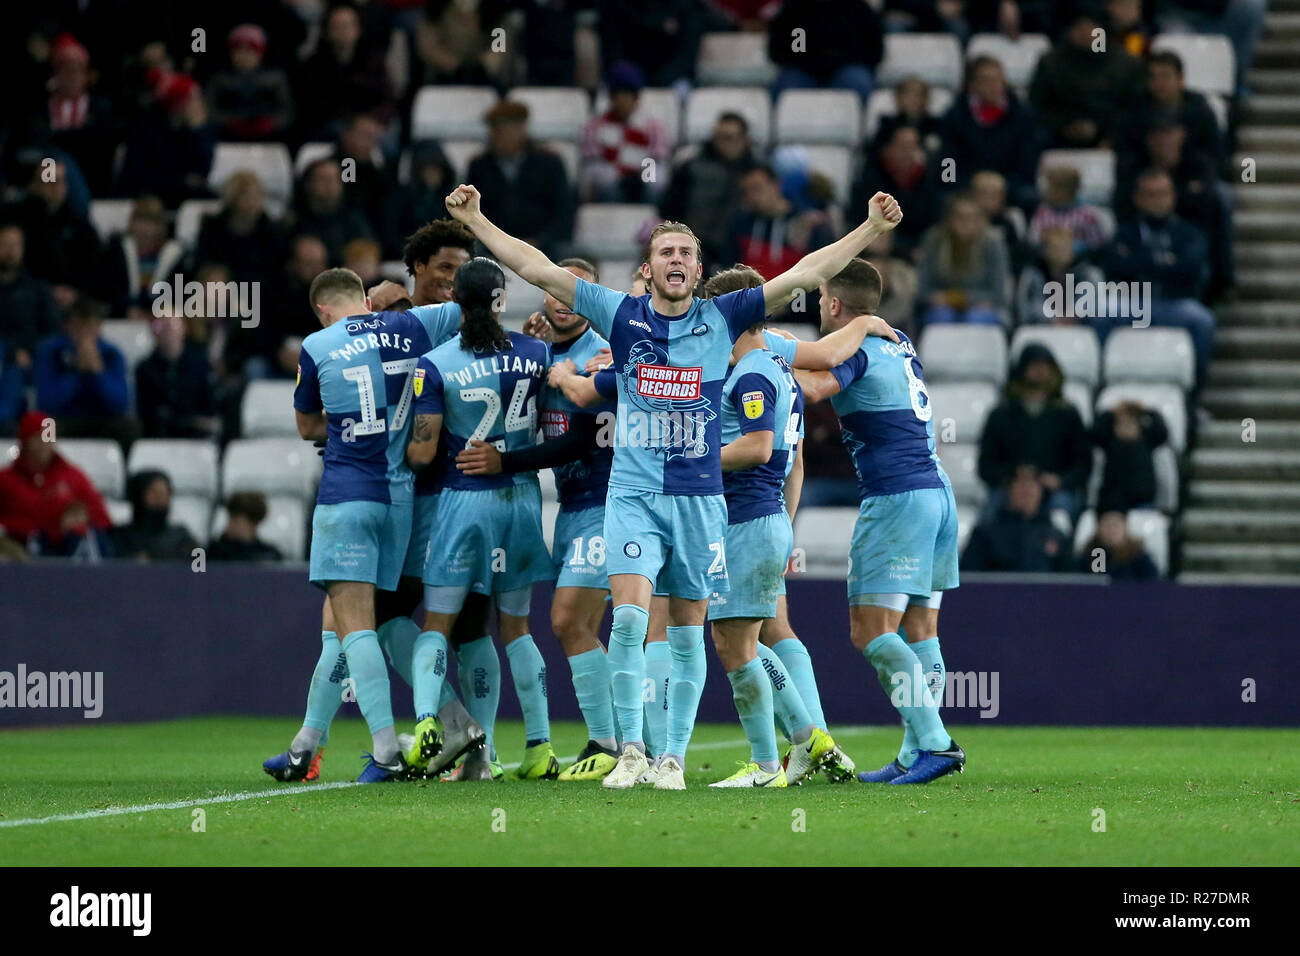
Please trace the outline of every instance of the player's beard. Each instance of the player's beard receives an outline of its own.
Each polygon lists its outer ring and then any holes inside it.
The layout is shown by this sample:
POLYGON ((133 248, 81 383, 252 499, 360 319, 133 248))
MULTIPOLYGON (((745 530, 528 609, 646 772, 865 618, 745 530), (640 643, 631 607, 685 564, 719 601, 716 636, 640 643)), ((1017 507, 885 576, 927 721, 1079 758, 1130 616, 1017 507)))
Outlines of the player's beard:
POLYGON ((552 314, 549 311, 545 313, 546 320, 556 334, 563 336, 570 336, 586 324, 587 320, 574 312, 570 312, 566 317, 571 320, 567 325, 560 325, 552 314))

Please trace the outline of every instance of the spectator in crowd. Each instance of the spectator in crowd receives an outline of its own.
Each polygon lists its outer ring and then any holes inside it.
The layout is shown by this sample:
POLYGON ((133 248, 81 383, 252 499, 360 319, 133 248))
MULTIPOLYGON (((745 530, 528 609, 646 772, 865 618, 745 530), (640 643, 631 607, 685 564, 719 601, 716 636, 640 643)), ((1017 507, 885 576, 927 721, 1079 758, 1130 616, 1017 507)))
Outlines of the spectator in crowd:
POLYGON ((57 552, 62 552, 65 537, 91 537, 91 530, 104 533, 111 523, 100 494, 86 475, 57 452, 55 420, 45 412, 34 410, 22 416, 18 429, 19 453, 12 465, 0 471, 0 537, 6 536, 25 546, 44 544, 57 552))
POLYGON ((851 220, 858 222, 867 219, 869 199, 878 191, 888 192, 895 197, 906 211, 902 221, 892 233, 900 256, 914 256, 925 232, 937 222, 940 214, 939 184, 937 175, 930 169, 928 156, 922 145, 920 129, 910 125, 898 124, 876 138, 876 147, 864 164, 853 186, 849 207, 851 220))
POLYGON ((1034 212, 1029 225, 1027 238, 1030 245, 1040 247, 1048 230, 1064 228, 1070 232, 1074 254, 1088 254, 1100 248, 1106 240, 1105 228, 1097 208, 1079 201, 1081 179, 1078 170, 1072 166, 1054 165, 1045 170, 1045 189, 1042 201, 1034 212))
POLYGON ((895 254, 896 229, 881 234, 868 248, 862 257, 876 267, 882 278, 882 294, 877 312, 895 327, 902 330, 910 337, 915 338, 915 309, 917 294, 917 275, 915 267, 906 259, 895 254))
POLYGON ((171 209, 187 199, 210 197, 207 181, 215 151, 216 131, 210 122, 201 89, 193 79, 185 74, 154 70, 150 74, 154 102, 139 115, 126 141, 123 162, 116 191, 125 196, 155 194, 171 209))
POLYGON ((390 196, 384 220, 387 224, 383 230, 382 239, 385 244, 385 256, 389 259, 400 258, 404 240, 427 222, 446 217, 445 196, 457 185, 454 169, 440 145, 432 140, 413 144, 411 151, 409 182, 399 186, 390 196))
POLYGON ((265 190, 259 177, 250 170, 238 170, 228 178, 222 188, 222 205, 219 211, 203 219, 196 245, 195 260, 198 265, 219 263, 227 267, 235 282, 257 281, 264 277, 268 263, 280 261, 283 255, 284 235, 280 226, 271 216, 267 208, 265 190))
POLYGON ((723 112, 715 121, 710 140, 701 146, 698 152, 675 167, 669 186, 660 206, 660 213, 666 219, 689 224, 700 239, 703 249, 706 274, 712 265, 733 260, 725 259, 729 225, 740 198, 739 182, 741 175, 756 163, 746 121, 739 113, 723 112))
POLYGON ((884 0, 883 9, 886 32, 904 32, 951 33, 964 45, 971 32, 970 16, 976 13, 980 4, 967 2, 967 0, 884 0))
POLYGON ((101 337, 103 306, 84 296, 79 296, 67 310, 63 332, 42 342, 34 355, 34 373, 38 405, 58 419, 61 434, 67 437, 109 437, 128 445, 138 431, 138 425, 128 417, 128 387, 125 358, 118 348, 101 337))
POLYGON ((1087 148, 1113 144, 1132 98, 1141 86, 1141 63, 1124 50, 1121 44, 1110 42, 1098 45, 1104 33, 1096 17, 1085 7, 1077 7, 1069 19, 1063 41, 1042 56, 1037 65, 1030 88, 1030 99, 1050 133, 1054 144, 1062 147, 1087 148))
POLYGON ((1203 383, 1213 347, 1215 320, 1213 313, 1198 300, 1210 273, 1208 246, 1203 232, 1174 213, 1177 196, 1173 181, 1164 169, 1148 169, 1138 176, 1133 195, 1136 216, 1120 222, 1102 265, 1109 281, 1140 283, 1135 288, 1150 289, 1150 300, 1144 303, 1146 315, 1139 315, 1137 306, 1130 302, 1129 314, 1098 320, 1098 332, 1104 338, 1110 328, 1136 321, 1187 328, 1195 346, 1198 383, 1203 383))
POLYGON ((256 141, 286 138, 294 119, 293 101, 288 78, 283 70, 263 63, 268 43, 266 32, 257 24, 245 23, 234 28, 228 35, 227 46, 230 62, 229 68, 215 73, 207 83, 207 95, 210 113, 222 139, 232 141, 256 141))
POLYGON ((0 434, 10 434, 25 408, 25 398, 23 386, 23 371, 7 352, 4 341, 0 339, 0 434))
POLYGON ((1193 32, 1227 36, 1232 44, 1235 56, 1237 94, 1248 93, 1247 77, 1255 58, 1256 48, 1263 31, 1268 4, 1266 0, 1170 0, 1159 6, 1157 20, 1161 32, 1193 32))
POLYGON ((180 316, 167 315, 153 319, 152 328, 156 343, 154 351, 135 368, 137 406, 144 436, 152 438, 212 438, 218 434, 219 425, 214 406, 210 362, 202 344, 186 340, 186 323, 180 316))
POLYGON ((773 89, 773 97, 788 89, 828 88, 852 90, 858 94, 864 106, 874 87, 874 71, 883 58, 883 24, 874 7, 859 0, 787 0, 771 21, 769 29, 768 55, 779 71, 773 89), (796 43, 795 36, 801 37, 805 42, 796 43))
POLYGON ((732 27, 740 31, 753 33, 766 32, 768 24, 781 7, 781 0, 707 0, 708 4, 730 23, 732 27))
POLYGON ((1030 573, 1067 572, 1073 567, 1070 541, 1049 517, 1043 482, 1033 466, 1023 465, 1017 468, 1007 482, 992 514, 982 518, 973 530, 960 560, 961 571, 1030 573))
POLYGON ((30 374, 37 345, 43 339, 57 332, 59 312, 47 282, 30 274, 25 267, 25 238, 22 226, 14 221, 0 222, 0 346, 6 349, 9 363, 23 371, 24 379, 30 374))
POLYGON ((504 4, 498 0, 433 0, 426 4, 423 18, 419 21, 416 32, 416 50, 422 65, 422 84, 499 85, 504 78, 502 74, 505 62, 501 49, 493 49, 492 31, 498 27, 504 13, 504 4))
POLYGON ((1089 539, 1079 560, 1079 571, 1089 573, 1104 573, 1117 580, 1136 581, 1149 581, 1159 578, 1159 572, 1149 553, 1145 550, 1142 540, 1129 535, 1125 512, 1117 510, 1102 511, 1099 515, 1095 534, 1089 539))
POLYGON ((51 78, 45 120, 53 143, 72 157, 80 168, 93 195, 100 196, 108 194, 112 181, 114 153, 117 143, 117 132, 110 101, 92 88, 89 53, 85 47, 68 33, 55 38, 50 54, 51 78))
POLYGON ((345 116, 369 113, 385 123, 392 118, 394 106, 384 62, 384 50, 369 37, 364 35, 361 15, 355 5, 345 2, 332 5, 325 13, 316 50, 297 73, 295 98, 298 120, 299 139, 333 141, 338 132, 338 121, 345 116))
POLYGON ((999 172, 992 170, 983 170, 974 174, 971 180, 971 195, 993 231, 1001 237, 1007 250, 1013 272, 1019 268, 1025 256, 1024 247, 1026 226, 1023 212, 1016 207, 1007 205, 1007 181, 999 172))
POLYGON ((74 209, 68 198, 67 165, 61 161, 50 167, 40 163, 34 168, 24 196, 8 211, 7 216, 21 225, 25 242, 24 262, 31 274, 48 282, 56 302, 65 309, 89 277, 93 277, 100 266, 101 248, 98 235, 85 213, 74 209))
POLYGON ((526 84, 536 86, 589 87, 598 73, 598 52, 593 44, 579 45, 576 40, 578 28, 577 14, 588 5, 586 0, 524 0, 524 23, 518 35, 526 65, 526 84))
POLYGON ((160 470, 144 470, 131 475, 128 484, 128 493, 132 506, 132 519, 130 524, 113 527, 109 535, 116 558, 140 561, 191 561, 198 544, 186 528, 168 522, 173 489, 169 477, 160 470))
POLYGON ((215 561, 239 561, 250 562, 283 560, 283 556, 278 548, 258 538, 256 531, 268 512, 267 500, 262 493, 248 491, 232 494, 226 501, 228 520, 222 535, 208 547, 208 559, 215 561))
POLYGON ((1183 62, 1178 54, 1168 49, 1152 53, 1147 63, 1145 89, 1136 109, 1127 124, 1123 147, 1130 154, 1140 153, 1145 147, 1146 133, 1157 118, 1173 117, 1186 131, 1186 149, 1206 159, 1216 170, 1223 161, 1224 139, 1217 118, 1203 93, 1186 89, 1183 62))
POLYGON ((950 199, 946 217, 926 233, 921 243, 918 270, 918 301, 923 310, 922 323, 963 321, 982 324, 1000 324, 1007 320, 1010 276, 1009 255, 1001 236, 991 229, 975 200, 967 193, 950 199))
POLYGON ((687 87, 693 82, 703 25, 699 0, 657 0, 653 4, 611 3, 603 6, 600 19, 600 36, 603 59, 609 63, 631 61, 639 67, 651 87, 687 87))
POLYGON ((591 118, 582 130, 583 192, 586 201, 607 202, 654 202, 661 192, 659 169, 667 171, 669 145, 663 128, 657 119, 639 110, 641 89, 645 86, 642 72, 632 63, 620 63, 611 68, 608 78, 609 108, 602 114, 591 118), (651 160, 653 175, 647 179, 646 159, 651 160))
POLYGON ((1135 59, 1141 60, 1147 55, 1152 34, 1151 25, 1143 18, 1143 0, 1106 0, 1107 28, 1111 42, 1118 40, 1125 52, 1135 59))
POLYGON ((149 318, 154 297, 152 290, 155 281, 171 282, 184 256, 184 249, 178 240, 168 238, 167 214, 160 199, 153 196, 142 196, 134 202, 127 231, 110 239, 104 259, 102 295, 112 314, 135 319, 149 318))
POLYGON ((741 177, 742 205, 731 223, 727 258, 750 266, 768 279, 788 270, 807 253, 829 244, 834 238, 824 215, 813 211, 799 212, 782 193, 776 172, 770 166, 756 165, 741 177))
POLYGON ((350 241, 345 245, 342 258, 344 267, 356 273, 366 287, 380 280, 379 269, 381 262, 381 247, 377 241, 369 238, 358 238, 350 241))
POLYGON ((366 114, 359 114, 345 119, 336 147, 337 158, 352 160, 344 196, 345 202, 362 212, 368 222, 377 226, 382 222, 391 196, 397 185, 395 170, 386 164, 381 145, 385 127, 374 118, 366 114))
POLYGON ((936 154, 942 145, 943 127, 939 118, 930 113, 930 86, 918 77, 908 77, 893 89, 896 111, 882 115, 873 142, 864 144, 864 152, 881 146, 892 137, 893 131, 900 126, 910 126, 917 130, 921 144, 927 153, 936 154))
POLYGON ((1023 348, 1014 368, 1003 401, 989 413, 981 436, 978 463, 979 476, 992 491, 984 516, 990 516, 1006 503, 1004 490, 1022 466, 1032 466, 1035 479, 1041 485, 1050 509, 1064 511, 1073 523, 1082 508, 1083 494, 1092 464, 1090 439, 1078 411, 1062 396, 1063 375, 1050 349, 1033 341, 1023 348))
POLYGON ((345 202, 340 164, 338 158, 323 158, 310 164, 303 173, 293 210, 291 232, 315 234, 325 243, 331 262, 341 261, 344 246, 354 238, 373 238, 371 227, 361 210, 345 202))
POLYGON ((1076 303, 1074 296, 1049 294, 1049 284, 1057 283, 1063 291, 1070 287, 1069 277, 1073 275, 1073 288, 1080 289, 1090 283, 1095 290, 1105 278, 1102 271, 1076 251, 1073 232, 1066 226, 1055 226, 1043 232, 1040 243, 1033 247, 1035 254, 1020 272, 1017 293, 1017 311, 1020 324, 1070 324, 1081 318, 1088 321, 1090 315, 1078 316, 1074 314, 1076 303))
POLYGON ((1153 506, 1156 499, 1156 481, 1153 452, 1168 440, 1169 434, 1165 421, 1158 411, 1144 407, 1140 402, 1126 401, 1098 415, 1091 432, 1094 444, 1106 455, 1097 510, 1126 512, 1133 509, 1153 506))
POLYGON ((952 181, 959 187, 968 186, 973 175, 982 170, 997 170, 1007 178, 1011 204, 1024 208, 1031 206, 1036 194, 1035 177, 1042 143, 1038 124, 1033 114, 1008 87, 1001 62, 991 56, 980 55, 967 62, 962 92, 943 117, 943 158, 952 161, 952 181))
POLYGON ((300 234, 291 241, 289 254, 282 280, 273 283, 264 318, 257 328, 245 330, 236 327, 227 352, 227 362, 233 368, 242 368, 244 375, 250 379, 295 377, 300 340, 320 328, 320 322, 309 301, 310 282, 329 266, 328 251, 320 238, 312 234, 300 234))
POLYGON ((504 230, 554 257, 572 233, 574 211, 573 194, 562 162, 557 155, 529 138, 527 127, 528 108, 525 104, 507 99, 497 103, 484 115, 488 126, 487 149, 470 161, 466 181, 475 184, 482 193, 483 211, 504 230))

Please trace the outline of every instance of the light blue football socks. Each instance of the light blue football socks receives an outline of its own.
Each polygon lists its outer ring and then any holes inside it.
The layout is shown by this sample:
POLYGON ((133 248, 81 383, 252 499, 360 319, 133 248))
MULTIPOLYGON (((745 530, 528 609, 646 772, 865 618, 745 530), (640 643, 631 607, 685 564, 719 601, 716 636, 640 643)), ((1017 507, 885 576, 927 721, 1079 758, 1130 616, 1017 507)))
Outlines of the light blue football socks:
POLYGON ((465 707, 473 718, 486 731, 488 756, 495 760, 494 729, 499 700, 501 680, 500 660, 495 645, 489 635, 460 645, 457 651, 459 681, 465 707))
POLYGON ((657 641, 646 644, 644 649, 645 669, 645 679, 643 695, 644 731, 648 753, 658 757, 663 755, 666 744, 667 716, 667 690, 670 678, 671 662, 671 651, 667 641, 657 641))
POLYGON ((666 628, 671 659, 668 693, 668 705, 666 739, 664 758, 671 756, 685 769, 685 755, 694 726, 699 702, 702 694, 706 673, 707 660, 703 637, 703 625, 695 626, 670 626, 666 628))
POLYGON ((811 722, 818 728, 826 730, 828 726, 822 708, 812 663, 808 650, 799 638, 786 638, 775 643, 771 649, 779 657, 791 679, 806 709, 811 722))
POLYGON ((732 686, 733 697, 740 720, 751 748, 751 759, 767 772, 775 772, 779 767, 773 717, 773 684, 766 673, 759 659, 755 658, 740 668, 726 674, 732 686))
POLYGON ((438 712, 447 673, 449 648, 446 636, 437 631, 423 631, 415 640, 411 657, 412 683, 416 718, 417 722, 434 715, 438 712))
POLYGON ((374 630, 366 629, 350 633, 342 640, 342 647, 354 685, 358 705, 372 735, 374 760, 380 764, 392 764, 399 753, 394 728, 387 666, 374 630))
MULTIPOLYGON (((909 647, 917 657, 930 690, 936 709, 942 707, 946 682, 946 671, 937 636, 915 643, 908 643, 909 647)), ((919 748, 915 735, 910 726, 905 726, 904 738, 898 757, 899 763, 906 767, 910 767, 915 759, 914 751, 919 748)))
POLYGON ((649 616, 647 610, 635 604, 623 604, 614 608, 608 652, 608 664, 610 669, 614 706, 624 746, 632 745, 644 751, 642 685, 646 675, 646 666, 643 645, 648 628, 649 616))
POLYGON ((895 631, 879 636, 868 645, 863 653, 875 670, 880 684, 908 727, 914 733, 918 750, 945 750, 951 741, 931 697, 920 662, 904 640, 895 631))
POLYGON ((290 744, 290 750, 297 752, 308 750, 315 752, 327 738, 329 726, 341 705, 344 686, 343 681, 349 676, 346 658, 335 631, 321 631, 321 651, 310 682, 306 710, 302 726, 290 744))
POLYGON ((527 745, 531 747, 550 740, 545 663, 530 634, 526 634, 505 645, 512 678, 524 719, 527 745))
POLYGON ((408 617, 398 617, 384 623, 377 630, 378 641, 392 667, 407 684, 414 687, 412 676, 412 657, 416 640, 421 632, 420 626, 408 617))
POLYGON ((760 643, 757 649, 759 663, 771 683, 775 720, 791 743, 804 743, 811 737, 815 725, 793 680, 786 670, 783 661, 773 650, 760 643))
POLYGON ((588 738, 606 749, 615 750, 616 736, 611 697, 609 664, 604 649, 598 647, 568 658, 575 694, 587 727, 588 738))

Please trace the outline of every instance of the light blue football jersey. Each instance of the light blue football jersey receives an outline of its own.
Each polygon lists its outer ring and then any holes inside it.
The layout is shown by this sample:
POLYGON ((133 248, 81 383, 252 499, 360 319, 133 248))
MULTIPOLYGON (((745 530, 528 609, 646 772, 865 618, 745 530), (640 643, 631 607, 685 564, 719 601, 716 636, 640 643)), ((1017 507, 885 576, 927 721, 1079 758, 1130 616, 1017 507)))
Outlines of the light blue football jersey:
POLYGON ((482 490, 537 482, 536 472, 487 476, 469 476, 455 468, 455 458, 471 438, 492 444, 502 451, 517 451, 538 444, 538 402, 551 361, 549 344, 529 336, 509 331, 510 348, 495 352, 472 352, 463 346, 460 335, 420 357, 414 376, 415 414, 439 414, 444 416, 439 457, 428 467, 437 469, 444 489, 482 490))
POLYGON ((764 335, 767 350, 775 353, 779 356, 791 367, 795 367, 795 355, 798 344, 798 340, 788 339, 769 330, 765 330, 764 335))
MULTIPOLYGON (((581 459, 553 468, 561 510, 576 511, 604 505, 613 457, 613 448, 608 445, 595 444, 581 459)), ((616 401, 610 400, 588 408, 583 408, 568 400, 561 389, 547 386, 544 392, 541 424, 545 441, 555 440, 569 432, 575 421, 583 417, 595 417, 598 423, 612 417, 616 411, 616 401)), ((608 348, 608 343, 595 329, 589 327, 582 335, 568 342, 552 344, 552 362, 572 360, 581 373, 587 362, 602 350, 608 348)))
POLYGON ((364 500, 388 503, 411 495, 413 476, 404 459, 411 426, 412 385, 419 357, 430 349, 435 338, 460 325, 459 305, 424 306, 407 312, 381 312, 347 317, 306 337, 300 354, 294 408, 308 414, 326 411, 327 437, 318 503, 325 504, 364 500))
POLYGON ((774 352, 764 349, 753 349, 741 357, 724 384, 722 440, 725 446, 754 431, 772 431, 774 435, 772 456, 766 463, 747 469, 724 473, 724 488, 730 525, 784 511, 783 485, 794 463, 798 444, 803 434, 803 396, 786 360, 774 352))
POLYGON ((860 498, 895 494, 918 489, 943 487, 948 483, 937 456, 931 421, 933 412, 914 345, 906 335, 898 331, 899 345, 880 337, 867 337, 851 359, 831 370, 843 390, 830 399, 842 425, 841 439, 855 465, 860 498))
POLYGON ((744 289, 708 300, 695 298, 683 316, 663 317, 652 308, 650 295, 635 297, 578 279, 574 306, 610 343, 618 388, 617 418, 613 438, 615 452, 610 477, 610 486, 673 495, 715 495, 723 492, 720 460, 722 387, 728 373, 731 345, 738 336, 765 316, 762 288, 744 289))

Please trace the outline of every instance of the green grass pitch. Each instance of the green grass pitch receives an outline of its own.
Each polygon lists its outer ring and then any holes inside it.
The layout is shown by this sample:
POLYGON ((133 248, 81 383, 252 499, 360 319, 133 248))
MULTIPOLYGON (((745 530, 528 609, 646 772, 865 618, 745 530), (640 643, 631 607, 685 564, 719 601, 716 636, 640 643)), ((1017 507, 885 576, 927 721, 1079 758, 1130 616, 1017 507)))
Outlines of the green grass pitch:
MULTIPOLYGON (((739 726, 699 726, 688 759, 688 792, 606 792, 597 783, 507 782, 457 785, 435 782, 307 789, 287 794, 259 769, 262 759, 282 749, 297 725, 290 719, 204 718, 143 725, 108 725, 0 732, 0 865, 75 865, 603 865, 1291 865, 1300 857, 1300 730, 972 727, 958 731, 971 760, 966 773, 923 787, 832 785, 823 780, 781 791, 713 791, 705 785, 726 775, 747 752, 739 726), (86 815, 114 808, 133 808, 124 814, 86 815)), ((339 720, 325 758, 322 784, 354 780, 369 740, 359 720, 339 720)), ((863 769, 885 764, 899 743, 898 729, 841 729, 836 738, 863 769)), ((519 759, 522 725, 505 721, 497 729, 503 761, 519 759)), ((584 742, 580 724, 554 726, 557 754, 571 757, 584 742)))

